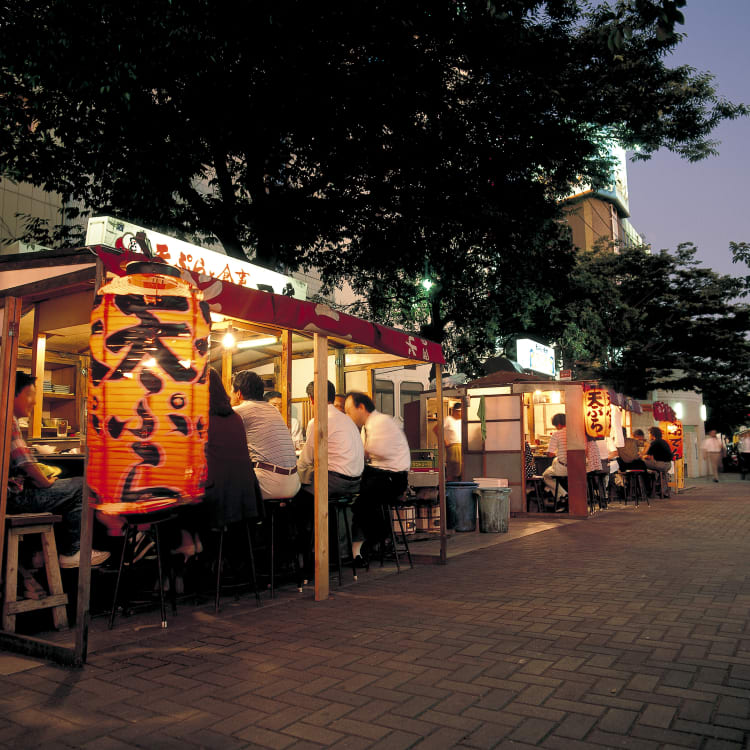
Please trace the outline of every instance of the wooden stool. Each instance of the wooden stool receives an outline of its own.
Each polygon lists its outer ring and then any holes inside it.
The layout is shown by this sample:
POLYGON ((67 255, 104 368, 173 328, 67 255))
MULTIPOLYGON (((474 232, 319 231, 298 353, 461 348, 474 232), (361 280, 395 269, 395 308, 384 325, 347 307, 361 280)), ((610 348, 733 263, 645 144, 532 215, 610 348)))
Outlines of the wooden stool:
POLYGON ((49 513, 10 514, 6 516, 6 555, 5 582, 2 615, 2 628, 8 632, 15 632, 16 614, 48 608, 52 609, 53 624, 56 629, 64 629, 68 627, 66 606, 69 598, 63 591, 56 545, 53 524, 62 520, 62 516, 49 513), (23 537, 32 534, 40 534, 41 538, 49 595, 39 600, 27 599, 16 600, 17 596, 19 544, 23 537))

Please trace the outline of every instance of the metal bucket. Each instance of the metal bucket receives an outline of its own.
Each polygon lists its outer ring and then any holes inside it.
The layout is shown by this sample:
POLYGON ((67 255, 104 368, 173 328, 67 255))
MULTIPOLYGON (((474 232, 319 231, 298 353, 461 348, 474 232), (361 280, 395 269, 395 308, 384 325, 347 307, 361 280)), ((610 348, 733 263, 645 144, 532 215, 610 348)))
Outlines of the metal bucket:
POLYGON ((510 511, 510 488, 480 488, 476 493, 479 498, 479 517, 480 533, 507 533, 509 527, 510 511))
POLYGON ((446 482, 446 522, 448 530, 452 528, 459 532, 476 531, 476 499, 474 494, 478 485, 474 482, 446 482))

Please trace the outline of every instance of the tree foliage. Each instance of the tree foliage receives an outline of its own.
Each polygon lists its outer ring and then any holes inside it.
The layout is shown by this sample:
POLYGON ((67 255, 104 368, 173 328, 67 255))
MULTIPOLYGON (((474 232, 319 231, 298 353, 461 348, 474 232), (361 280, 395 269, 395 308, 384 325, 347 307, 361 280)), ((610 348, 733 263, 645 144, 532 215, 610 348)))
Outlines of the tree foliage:
POLYGON ((553 323, 566 367, 571 367, 579 377, 596 377, 633 396, 644 397, 648 389, 700 390, 711 412, 711 418, 721 425, 735 426, 746 422, 750 407, 750 308, 743 300, 746 282, 742 279, 720 274, 697 264, 694 245, 682 244, 673 254, 664 250, 653 254, 641 247, 622 249, 616 253, 604 247, 580 256, 564 290, 563 303, 555 310, 553 323))
MULTIPOLYGON (((573 264, 571 246, 559 224, 557 202, 581 179, 597 187, 609 180, 608 145, 613 137, 645 158, 663 146, 694 160, 712 153, 711 131, 719 121, 745 114, 745 108, 719 99, 707 74, 665 64, 665 56, 679 41, 682 0, 623 0, 591 6, 583 0, 372 0, 368 2, 255 0, 234 4, 203 0, 133 0, 127 4, 106 0, 3 0, 0 42, 0 175, 59 192, 67 202, 67 225, 81 212, 108 213, 197 241, 218 240, 230 255, 276 265, 318 268, 329 286, 347 280, 365 298, 367 313, 392 323, 417 323, 426 336, 449 341, 453 357, 475 358, 494 349, 497 338, 524 326, 552 301, 554 284, 573 264), (426 271, 436 283, 427 296, 419 284, 426 271)), ((38 224, 33 239, 50 241, 38 224)))

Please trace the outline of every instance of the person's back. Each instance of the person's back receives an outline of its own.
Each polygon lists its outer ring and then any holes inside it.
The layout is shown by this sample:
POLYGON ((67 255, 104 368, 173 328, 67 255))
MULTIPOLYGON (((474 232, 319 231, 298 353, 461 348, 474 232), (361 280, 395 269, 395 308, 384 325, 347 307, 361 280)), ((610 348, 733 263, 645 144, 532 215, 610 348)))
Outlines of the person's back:
MULTIPOLYGON (((328 471, 348 477, 359 477, 364 467, 364 449, 358 429, 351 419, 332 405, 328 404, 327 412, 328 418, 328 471)), ((314 441, 315 419, 309 421, 307 433, 308 437, 299 460, 312 464, 314 448, 314 441)))
POLYGON ((263 399, 264 389, 262 379, 254 372, 246 370, 235 374, 232 385, 235 404, 234 410, 242 419, 244 425, 248 449, 264 499, 276 499, 293 497, 299 489, 300 484, 297 474, 296 456, 293 441, 281 414, 275 407, 263 399))

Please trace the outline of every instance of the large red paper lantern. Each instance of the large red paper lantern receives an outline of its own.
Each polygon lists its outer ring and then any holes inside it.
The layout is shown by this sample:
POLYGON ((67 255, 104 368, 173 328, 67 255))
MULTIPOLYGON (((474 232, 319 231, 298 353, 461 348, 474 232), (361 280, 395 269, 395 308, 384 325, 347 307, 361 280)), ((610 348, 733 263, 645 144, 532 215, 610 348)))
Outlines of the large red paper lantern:
POLYGON ((593 388, 584 391, 584 419, 586 434, 592 438, 600 438, 609 436, 611 429, 611 413, 610 398, 608 392, 604 389, 593 388))
POLYGON ((207 375, 210 326, 208 308, 202 301, 202 294, 174 268, 159 263, 137 262, 128 265, 128 275, 111 281, 100 289, 92 310, 90 343, 91 367, 89 372, 87 438, 89 453, 87 476, 91 503, 104 513, 145 513, 202 500, 203 492, 209 397, 207 375))
POLYGON ((673 460, 678 460, 683 458, 683 427, 681 421, 676 420, 672 422, 664 422, 660 423, 660 427, 663 437, 670 447, 672 452, 673 460))

